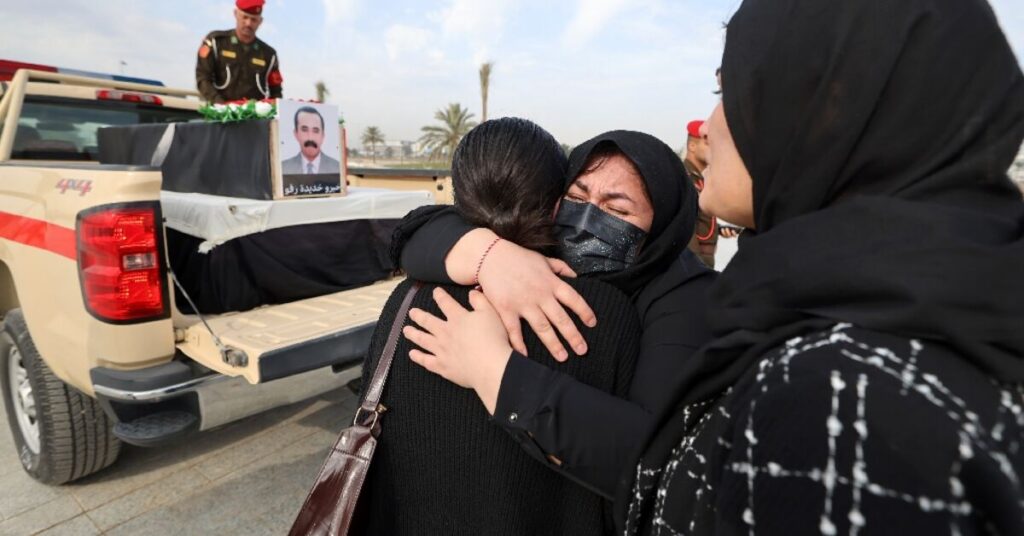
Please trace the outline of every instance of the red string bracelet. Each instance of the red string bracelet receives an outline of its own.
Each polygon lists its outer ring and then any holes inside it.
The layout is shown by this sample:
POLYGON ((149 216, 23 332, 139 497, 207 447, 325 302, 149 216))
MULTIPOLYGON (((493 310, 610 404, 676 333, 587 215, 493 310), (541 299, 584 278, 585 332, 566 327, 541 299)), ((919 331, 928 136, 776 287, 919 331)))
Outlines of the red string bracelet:
POLYGON ((485 259, 492 249, 498 242, 502 240, 500 237, 496 237, 485 250, 478 263, 475 274, 474 279, 474 286, 479 286, 479 276, 485 259))
POLYGON ((709 231, 707 235, 703 236, 696 232, 696 236, 699 241, 704 241, 708 240, 712 238, 716 232, 717 228, 717 218, 713 217, 711 219, 711 225, 709 231))

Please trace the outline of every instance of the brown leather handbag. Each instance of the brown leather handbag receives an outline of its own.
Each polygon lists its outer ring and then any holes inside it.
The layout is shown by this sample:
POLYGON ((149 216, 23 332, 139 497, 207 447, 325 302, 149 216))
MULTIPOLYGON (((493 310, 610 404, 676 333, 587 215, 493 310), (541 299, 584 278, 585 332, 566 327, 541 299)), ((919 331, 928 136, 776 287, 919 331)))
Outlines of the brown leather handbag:
POLYGON ((421 285, 418 281, 410 287, 403 300, 392 325, 384 348, 369 385, 365 386, 365 396, 355 415, 352 426, 343 430, 324 463, 290 531, 290 536, 322 536, 347 535, 352 527, 355 516, 357 503, 374 453, 380 431, 380 418, 386 409, 379 403, 394 356, 403 325, 413 298, 421 285))

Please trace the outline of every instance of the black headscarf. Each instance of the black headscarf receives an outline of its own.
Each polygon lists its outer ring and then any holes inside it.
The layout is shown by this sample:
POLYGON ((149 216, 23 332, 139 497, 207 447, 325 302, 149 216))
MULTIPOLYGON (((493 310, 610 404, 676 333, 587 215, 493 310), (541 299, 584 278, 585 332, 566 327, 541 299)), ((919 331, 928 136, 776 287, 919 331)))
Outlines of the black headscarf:
MULTIPOLYGON (((676 408, 716 395, 749 371, 766 352, 790 337, 839 322, 945 344, 1000 382, 1024 382, 1024 202, 1006 173, 1024 137, 1024 77, 986 0, 745 0, 728 25, 721 75, 725 116, 740 154, 752 177, 756 232, 742 238, 739 251, 713 286, 709 313, 716 340, 683 365, 676 408)), ((678 444, 681 431, 668 408, 661 429, 643 454, 646 465, 658 465, 678 444)), ((619 492, 620 508, 629 503, 627 487, 619 492)))
POLYGON ((584 170, 592 153, 606 144, 614 145, 634 164, 643 179, 654 210, 652 225, 635 264, 623 271, 599 274, 593 276, 617 287, 634 299, 641 314, 650 303, 670 288, 701 272, 681 264, 679 259, 693 233, 697 215, 697 194, 695 188, 686 178, 686 173, 680 158, 669 146, 649 134, 619 130, 598 135, 575 148, 570 154, 565 186, 566 191, 584 170))
POLYGON ((711 325, 719 338, 688 370, 686 402, 707 396, 734 382, 763 351, 800 332, 843 320, 866 328, 946 343, 999 382, 1024 382, 1024 202, 1006 173, 1024 138, 1024 76, 985 0, 746 0, 729 24, 722 67, 723 97, 726 118, 740 153, 752 176, 756 232, 746 239, 712 290, 711 325))

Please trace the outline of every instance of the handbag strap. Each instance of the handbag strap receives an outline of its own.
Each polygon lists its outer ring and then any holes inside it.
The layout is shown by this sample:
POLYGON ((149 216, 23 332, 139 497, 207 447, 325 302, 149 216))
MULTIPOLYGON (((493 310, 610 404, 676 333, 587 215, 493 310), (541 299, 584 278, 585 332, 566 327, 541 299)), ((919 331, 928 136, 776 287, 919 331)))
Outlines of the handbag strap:
POLYGON ((393 322, 384 348, 377 364, 370 382, 365 391, 365 396, 353 419, 353 425, 364 425, 375 430, 379 416, 385 410, 380 405, 380 401, 383 391, 397 347, 402 328, 413 299, 417 292, 423 285, 419 282, 414 282, 405 295, 393 322), (360 417, 368 416, 372 413, 372 420, 368 423, 360 417))

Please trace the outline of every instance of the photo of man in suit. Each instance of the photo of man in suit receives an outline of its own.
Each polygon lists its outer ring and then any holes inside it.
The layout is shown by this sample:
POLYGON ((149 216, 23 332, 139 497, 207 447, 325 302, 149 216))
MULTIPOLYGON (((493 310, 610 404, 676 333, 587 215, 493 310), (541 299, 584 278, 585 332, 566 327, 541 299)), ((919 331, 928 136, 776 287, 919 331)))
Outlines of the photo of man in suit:
POLYGON ((299 153, 292 157, 282 161, 282 173, 286 175, 309 174, 340 174, 340 165, 338 161, 322 153, 325 131, 325 125, 323 117, 318 110, 310 106, 303 106, 298 109, 294 116, 294 134, 300 149, 299 153))

